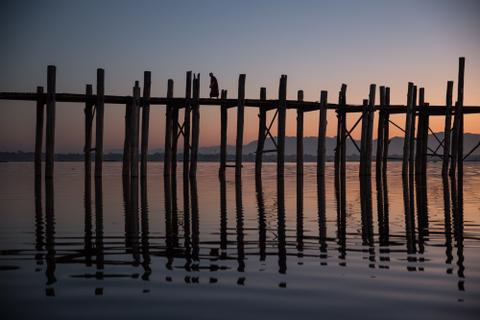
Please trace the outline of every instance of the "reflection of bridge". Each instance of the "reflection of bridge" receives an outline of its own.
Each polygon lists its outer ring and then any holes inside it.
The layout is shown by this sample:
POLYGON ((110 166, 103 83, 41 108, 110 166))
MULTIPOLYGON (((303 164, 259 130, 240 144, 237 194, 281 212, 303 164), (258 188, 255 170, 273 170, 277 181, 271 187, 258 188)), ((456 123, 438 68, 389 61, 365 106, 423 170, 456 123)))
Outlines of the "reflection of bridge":
MULTIPOLYGON (((296 196, 296 236, 288 236, 286 230, 284 177, 277 178, 275 207, 265 207, 261 175, 256 177, 257 222, 258 240, 245 239, 244 215, 241 176, 235 178, 235 203, 234 236, 228 234, 232 229, 227 229, 227 189, 225 177, 220 176, 219 233, 217 241, 202 239, 199 226, 202 218, 198 203, 196 178, 183 180, 183 204, 177 203, 177 181, 175 175, 164 179, 165 234, 152 236, 149 227, 149 216, 146 178, 140 179, 140 184, 124 179, 125 238, 105 237, 103 229, 103 209, 102 178, 96 178, 93 195, 89 179, 85 184, 85 212, 83 248, 58 252, 61 241, 55 237, 55 218, 53 184, 51 179, 47 179, 45 194, 45 216, 42 211, 41 179, 36 177, 36 258, 39 264, 46 262, 47 294, 54 294, 55 268, 64 264, 82 264, 96 271, 72 275, 76 277, 103 279, 111 277, 141 278, 148 282, 152 272, 153 258, 161 257, 166 261, 165 268, 171 270, 183 269, 188 273, 185 282, 196 282, 207 270, 210 283, 215 283, 221 277, 223 272, 237 266, 238 284, 243 284, 247 272, 252 271, 246 262, 259 260, 268 264, 268 257, 277 257, 279 274, 288 273, 287 260, 300 257, 317 258, 321 265, 337 263, 341 266, 347 266, 347 255, 361 251, 368 257, 367 264, 371 267, 389 268, 391 255, 404 254, 405 265, 408 271, 422 271, 425 259, 424 247, 429 233, 428 210, 426 192, 426 181, 423 177, 403 176, 404 213, 405 221, 403 243, 396 235, 394 240, 390 234, 389 210, 386 175, 376 176, 377 219, 373 218, 371 179, 360 178, 361 222, 361 247, 347 243, 352 235, 347 233, 347 214, 345 181, 336 184, 336 236, 328 238, 327 233, 325 182, 323 175, 317 178, 317 203, 318 235, 305 237, 303 229, 303 177, 297 177, 296 196), (138 268, 138 273, 118 273, 113 267, 122 265, 138 268), (276 225, 271 225, 271 214, 275 215, 276 225), (266 235, 270 232, 276 234, 273 239, 266 235), (399 249, 399 245, 404 245, 405 250, 399 249), (95 205, 92 211, 92 197, 95 205), (134 188, 138 185, 140 190, 134 188)), ((443 184, 444 196, 446 265, 447 269, 453 269, 452 263, 456 254, 459 290, 463 290, 463 193, 454 178, 444 177, 443 184)))
POLYGON ((442 158, 444 175, 450 169, 450 174, 455 175, 457 169, 463 171, 463 162, 480 144, 467 153, 463 149, 464 114, 480 113, 480 106, 464 106, 464 81, 465 59, 460 57, 456 100, 453 104, 453 81, 447 82, 446 106, 433 106, 426 102, 424 88, 418 88, 412 83, 408 83, 407 105, 390 105, 390 87, 379 86, 380 103, 376 104, 376 85, 371 84, 368 98, 360 105, 347 104, 346 85, 342 85, 337 104, 327 103, 327 91, 321 91, 320 102, 303 101, 303 91, 299 90, 297 100, 286 100, 287 76, 281 75, 277 100, 266 100, 266 88, 260 88, 260 99, 245 99, 245 74, 239 76, 237 99, 227 99, 227 91, 223 90, 220 99, 200 98, 200 76, 187 71, 185 98, 174 98, 174 81, 169 79, 166 97, 151 97, 151 73, 145 71, 143 93, 141 97, 139 83, 135 82, 132 96, 120 96, 104 95, 104 69, 97 69, 96 95, 90 85, 86 85, 86 94, 56 93, 56 66, 49 66, 47 76, 47 93, 39 86, 36 93, 0 92, 0 99, 37 101, 37 113, 35 160, 36 175, 41 175, 41 161, 45 104, 46 108, 46 157, 45 176, 49 178, 53 177, 55 141, 55 116, 56 102, 73 102, 85 104, 85 171, 91 172, 91 152, 95 150, 95 177, 102 177, 104 114, 104 104, 119 104, 126 105, 124 155, 124 176, 138 177, 138 164, 140 155, 140 174, 144 177, 147 173, 149 114, 151 105, 166 105, 164 171, 166 176, 176 171, 179 138, 183 136, 183 167, 185 175, 196 176, 200 130, 200 106, 217 105, 221 110, 221 127, 220 174, 224 174, 227 167, 235 167, 236 176, 241 174, 245 107, 255 107, 259 109, 258 140, 256 155, 256 174, 261 174, 263 154, 274 151, 277 155, 277 175, 284 175, 286 109, 297 109, 297 173, 303 173, 303 128, 305 112, 319 111, 317 163, 319 175, 323 175, 325 164, 325 143, 327 110, 335 110, 337 114, 337 143, 335 151, 335 169, 341 175, 345 170, 347 137, 351 140, 360 153, 360 175, 370 176, 371 172, 374 113, 379 110, 377 140, 376 169, 385 171, 388 158, 389 128, 392 124, 405 133, 403 153, 403 174, 425 174, 428 156, 442 158), (227 109, 236 106, 237 118, 235 165, 227 165, 227 109), (429 127, 429 116, 445 116, 444 138, 440 139, 429 127), (406 121, 403 127, 390 120, 390 114, 406 114, 406 121), (351 128, 347 127, 347 113, 362 113, 360 117, 351 128), (352 139, 352 133, 361 122, 361 146, 352 139), (429 130, 438 142, 438 147, 432 150, 427 144, 429 130), (265 141, 268 137, 273 141, 274 149, 264 150, 265 141), (95 147, 92 149, 92 130, 94 118, 96 122, 95 147), (270 132, 276 119, 278 127, 277 138, 270 132), (276 112, 267 126, 267 113, 270 109, 276 112), (180 121, 178 112, 184 109, 184 120, 180 121))

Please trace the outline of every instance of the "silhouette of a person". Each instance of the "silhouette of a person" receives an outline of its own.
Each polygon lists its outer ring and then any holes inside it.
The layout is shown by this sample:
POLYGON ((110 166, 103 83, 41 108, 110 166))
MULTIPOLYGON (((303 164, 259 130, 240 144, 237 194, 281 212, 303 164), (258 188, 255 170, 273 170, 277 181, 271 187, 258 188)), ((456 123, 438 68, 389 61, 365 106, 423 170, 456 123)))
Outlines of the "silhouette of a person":
POLYGON ((218 82, 216 78, 213 74, 214 73, 210 73, 210 98, 216 97, 217 99, 219 96, 219 91, 218 82))

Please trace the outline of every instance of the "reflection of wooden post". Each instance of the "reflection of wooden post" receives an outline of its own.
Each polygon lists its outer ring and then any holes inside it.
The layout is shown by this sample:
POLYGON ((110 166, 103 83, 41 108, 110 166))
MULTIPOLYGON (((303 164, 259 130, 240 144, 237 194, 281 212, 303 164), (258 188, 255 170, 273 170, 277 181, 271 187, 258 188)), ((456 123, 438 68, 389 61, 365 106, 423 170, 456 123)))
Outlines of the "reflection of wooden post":
POLYGON ((54 162, 54 154, 55 132, 55 119, 56 107, 55 103, 56 99, 55 95, 56 95, 55 89, 56 85, 56 66, 50 65, 47 69, 47 85, 46 108, 46 143, 45 166, 45 178, 53 178, 54 162))
POLYGON ((325 141, 326 137, 327 117, 326 119, 327 113, 327 101, 328 91, 321 91, 320 101, 319 120, 318 142, 317 147, 317 176, 324 176, 325 171, 326 153, 325 141))
MULTIPOLYGON (((172 137, 172 105, 167 103, 166 108, 166 117, 165 130, 164 165, 164 175, 171 175, 171 159, 172 137)), ((173 98, 174 83, 172 79, 169 78, 167 88, 167 98, 173 98)))
POLYGON ((284 167, 285 145, 285 141, 286 119, 286 101, 287 79, 287 75, 282 75, 280 80, 279 93, 278 118, 278 137, 277 160, 277 175, 284 175, 284 167))
POLYGON ((43 96, 43 87, 38 86, 37 89, 37 94, 36 117, 36 122, 35 145, 35 162, 34 167, 36 177, 41 177, 41 169, 42 153, 43 135, 43 131, 45 107, 45 100, 43 96))
POLYGON ((450 155, 451 141, 451 121, 452 105, 453 85, 453 81, 447 81, 446 103, 445 116, 444 139, 443 159, 442 168, 442 173, 444 176, 448 174, 448 164, 450 155))
MULTIPOLYGON (((267 111, 265 106, 259 106, 259 115, 258 113, 259 121, 259 126, 258 133, 257 146, 255 162, 255 173, 257 176, 261 175, 263 157, 263 153, 266 136, 266 128, 267 130, 266 123, 267 119, 266 118, 266 113, 267 111)), ((266 87, 261 87, 260 90, 260 100, 265 102, 266 98, 266 87)))
MULTIPOLYGON (((303 164, 304 158, 303 160, 304 155, 303 144, 304 119, 304 114, 303 107, 304 106, 300 105, 297 108, 297 130, 296 135, 297 133, 296 140, 296 169, 297 175, 303 175, 303 164)), ((303 101, 303 90, 299 90, 297 93, 297 98, 299 102, 303 101)))
MULTIPOLYGON (((221 106, 221 128, 220 132, 221 136, 220 138, 221 142, 220 147, 220 167, 219 172, 220 176, 225 174, 227 154, 227 135, 228 113, 228 109, 227 105, 223 104, 221 106)), ((222 90, 221 93, 221 99, 223 100, 227 98, 227 90, 222 90)))
POLYGON ((149 132, 149 123, 150 103, 151 81, 151 71, 145 71, 144 74, 143 101, 142 99, 142 124, 141 128, 142 132, 141 139, 141 176, 146 178, 147 172, 148 148, 149 132))
MULTIPOLYGON (((184 124, 183 128, 184 136, 183 161, 183 173, 185 177, 189 171, 190 151, 190 116, 191 106, 190 102, 185 103, 184 116, 184 124)), ((186 74, 186 86, 185 95, 186 99, 190 99, 192 90, 192 72, 188 71, 186 74)))
POLYGON ((381 109, 379 113, 378 123, 377 130, 377 138, 376 161, 376 175, 380 177, 381 171, 383 158, 384 138, 384 128, 385 124, 384 120, 385 110, 384 112, 385 106, 385 87, 380 85, 380 105, 381 109))
POLYGON ((404 141, 403 149, 402 170, 402 174, 404 175, 408 174, 408 162, 410 150, 410 134, 411 130, 412 112, 412 106, 413 102, 412 98, 413 92, 413 83, 409 82, 408 85, 407 101, 406 112, 405 128, 404 141))
MULTIPOLYGON (((384 124, 383 131, 384 135, 383 140, 384 145, 383 148, 383 153, 382 170, 385 174, 387 170, 388 154, 390 140, 389 139, 389 127, 390 121, 389 119, 390 115, 388 110, 387 111, 386 109, 384 116, 384 124)), ((388 108, 390 104, 390 89, 388 86, 385 90, 385 105, 387 109, 388 109, 388 108)))
POLYGON ((130 139, 131 131, 131 124, 132 126, 131 115, 132 103, 131 101, 126 104, 125 109, 125 130, 124 139, 123 160, 122 173, 123 177, 129 177, 130 175, 131 150, 131 144, 130 146, 131 137, 130 139))
POLYGON ((133 90, 133 95, 131 109, 131 146, 131 177, 134 178, 138 177, 138 173, 139 135, 139 119, 140 97, 140 90, 138 81, 136 81, 133 90))
POLYGON ((95 154, 95 177, 102 177, 103 156, 104 116, 104 83, 105 79, 104 74, 104 70, 99 68, 97 71, 97 78, 96 115, 96 131, 95 154))
POLYGON ((235 167, 235 175, 237 176, 241 175, 243 144, 244 117, 245 92, 245 74, 240 74, 239 78, 238 89, 238 95, 237 118, 237 129, 236 144, 235 167))
POLYGON ((84 156, 84 160, 85 176, 91 177, 91 160, 92 138, 92 133, 93 111, 93 104, 91 100, 93 92, 92 85, 87 85, 86 87, 85 110, 84 108, 85 120, 85 133, 84 156))
POLYGON ((198 154, 200 122, 199 102, 198 101, 199 97, 200 83, 200 74, 198 74, 196 78, 194 75, 193 86, 193 100, 194 100, 192 108, 192 142, 191 151, 190 172, 190 176, 193 177, 196 175, 197 167, 198 154))

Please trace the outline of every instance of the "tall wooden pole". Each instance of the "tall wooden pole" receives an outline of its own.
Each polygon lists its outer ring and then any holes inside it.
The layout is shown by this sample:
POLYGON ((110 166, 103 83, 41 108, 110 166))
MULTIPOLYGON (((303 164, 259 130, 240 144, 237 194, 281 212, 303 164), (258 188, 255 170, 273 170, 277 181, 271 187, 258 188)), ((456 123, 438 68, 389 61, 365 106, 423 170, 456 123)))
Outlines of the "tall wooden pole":
POLYGON ((194 76, 193 85, 193 95, 192 118, 192 143, 191 150, 190 173, 190 177, 196 177, 197 166, 198 154, 200 127, 200 118, 199 105, 198 98, 199 100, 200 80, 200 74, 197 74, 197 77, 194 76))
POLYGON ((364 99, 363 101, 362 110, 362 120, 361 135, 360 158, 359 173, 360 177, 366 175, 366 164, 367 144, 368 120, 368 99, 364 99))
MULTIPOLYGON (((384 134, 383 141, 384 143, 383 150, 382 172, 386 173, 388 160, 389 146, 390 141, 389 138, 389 131, 390 119, 389 121, 390 114, 388 110, 387 110, 386 110, 384 116, 384 126, 383 130, 384 134)), ((390 106, 390 89, 388 86, 385 90, 385 103, 386 109, 390 106)))
POLYGON ((237 118, 237 130, 236 143, 235 166, 235 175, 240 177, 241 173, 243 150, 243 142, 244 120, 244 116, 245 94, 245 74, 240 74, 239 78, 238 89, 238 95, 237 118))
POLYGON ((412 115, 413 107, 412 109, 413 99, 413 83, 409 82, 408 85, 407 101, 406 112, 405 126, 404 143, 403 148, 402 171, 402 175, 408 175, 408 163, 410 151, 410 137, 411 127, 412 115))
POLYGON ((280 80, 279 91, 278 119, 278 137, 277 160, 277 176, 283 176, 284 172, 285 143, 286 118, 286 102, 287 80, 287 75, 282 75, 280 80))
MULTIPOLYGON (((166 106, 166 117, 165 130, 164 165, 164 176, 171 174, 171 159, 172 137, 172 107, 169 103, 166 106)), ((169 78, 167 88, 167 98, 173 98, 174 83, 172 79, 169 78)))
POLYGON ((376 85, 371 83, 370 88, 369 98, 368 117, 368 121, 367 142, 366 147, 367 145, 366 164, 366 173, 369 177, 371 175, 372 157, 372 148, 373 132, 374 114, 375 101, 376 85))
POLYGON ((381 85, 379 89, 380 93, 380 105, 381 109, 379 113, 378 123, 377 130, 377 138, 376 161, 376 176, 381 176, 381 171, 383 158, 384 140, 383 142, 384 136, 384 128, 385 124, 384 120, 385 110, 384 112, 385 104, 385 87, 381 85))
POLYGON ((46 107, 46 143, 45 166, 45 178, 53 178, 54 166, 54 158, 55 130, 55 125, 56 103, 56 67, 50 64, 47 69, 47 84, 46 107))
MULTIPOLYGON (((227 105, 223 104, 221 106, 221 123, 220 138, 221 142, 220 145, 220 166, 219 173, 222 177, 225 173, 227 157, 227 136, 228 114, 228 109, 227 105)), ((222 90, 221 95, 221 99, 223 100, 227 98, 227 90, 222 90)))
MULTIPOLYGON (((303 139, 304 127, 304 115, 303 106, 299 105, 297 108, 297 113, 296 148, 296 171, 297 175, 303 175, 304 157, 303 139)), ((298 90, 297 95, 297 101, 302 102, 304 98, 303 90, 298 90)))
POLYGON ((424 88, 419 88, 419 106, 418 110, 419 116, 418 114, 417 137, 416 141, 415 168, 415 174, 422 174, 422 152, 424 143, 423 139, 424 133, 423 135, 425 121, 424 120, 426 112, 425 108, 424 93, 424 88))
MULTIPOLYGON (((184 125, 183 129, 184 135, 183 161, 183 170, 184 178, 188 176, 189 169, 190 153, 190 127, 191 105, 188 101, 185 106, 184 115, 184 125)), ((191 99, 192 87, 192 71, 188 71, 186 75, 185 99, 191 99)))
POLYGON ((146 178, 147 174, 148 148, 149 134, 149 125, 150 105, 151 83, 151 71, 144 71, 144 85, 143 89, 142 110, 142 123, 141 128, 142 132, 141 137, 141 176, 146 178))
POLYGON ((37 89, 37 93, 36 118, 35 144, 35 160, 34 169, 36 177, 41 177, 41 171, 42 163, 41 165, 42 157, 43 133, 44 122, 45 104, 45 100, 43 94, 44 92, 43 87, 39 86, 37 89))
POLYGON ((457 94, 457 109, 459 121, 457 138, 458 140, 458 153, 457 157, 458 165, 458 173, 459 181, 463 176, 463 161, 464 153, 463 155, 464 147, 464 117, 463 113, 464 93, 464 84, 465 62, 465 58, 460 56, 459 61, 459 66, 457 94))
POLYGON ((131 122, 132 120, 131 129, 131 144, 130 142, 131 148, 131 178, 137 178, 138 176, 139 137, 139 128, 140 96, 140 88, 137 80, 133 89, 133 94, 131 108, 131 122))
POLYGON ((327 107, 328 91, 321 91, 320 99, 319 122, 318 138, 317 151, 317 176, 324 176, 325 172, 326 152, 325 139, 326 141, 327 113, 327 107))
POLYGON ((411 125, 409 137, 410 138, 409 147, 410 148, 409 153, 409 159, 408 164, 409 170, 409 174, 412 175, 414 174, 414 170, 415 148, 415 134, 416 120, 417 98, 417 86, 415 85, 413 86, 412 97, 412 101, 413 99, 412 105, 411 120, 410 125, 411 125))
POLYGON ((93 91, 92 87, 89 83, 86 87, 86 99, 84 111, 85 119, 85 132, 84 155, 84 160, 85 176, 91 177, 91 162, 92 136, 93 114, 93 108, 94 104, 92 100, 93 91))
MULTIPOLYGON (((255 175, 260 176, 261 174, 263 157, 263 153, 266 136, 267 123, 266 122, 267 120, 266 115, 267 111, 265 106, 259 106, 259 115, 258 113, 259 121, 258 136, 255 163, 255 175)), ((266 98, 266 87, 261 87, 260 90, 260 100, 265 102, 266 98)))
POLYGON ((442 175, 445 176, 448 174, 448 164, 450 159, 451 137, 451 121, 452 107, 453 85, 454 85, 453 81, 447 81, 446 102, 445 116, 444 139, 443 159, 442 164, 442 175))
POLYGON ((132 124, 131 117, 132 101, 129 101, 125 107, 125 124, 124 143, 123 156, 122 175, 125 179, 130 177, 131 155, 131 128, 132 124))
POLYGON ((340 133, 340 141, 341 139, 340 148, 340 173, 342 184, 345 180, 346 174, 346 134, 347 130, 346 119, 346 110, 345 112, 347 102, 346 99, 346 95, 347 85, 342 83, 340 93, 340 99, 341 103, 340 107, 342 111, 341 116, 341 123, 342 121, 341 127, 342 129, 340 133))
POLYGON ((97 85, 96 92, 97 90, 96 109, 96 131, 95 154, 95 177, 102 177, 103 155, 103 147, 104 125, 104 85, 105 77, 103 69, 99 68, 97 71, 97 85))

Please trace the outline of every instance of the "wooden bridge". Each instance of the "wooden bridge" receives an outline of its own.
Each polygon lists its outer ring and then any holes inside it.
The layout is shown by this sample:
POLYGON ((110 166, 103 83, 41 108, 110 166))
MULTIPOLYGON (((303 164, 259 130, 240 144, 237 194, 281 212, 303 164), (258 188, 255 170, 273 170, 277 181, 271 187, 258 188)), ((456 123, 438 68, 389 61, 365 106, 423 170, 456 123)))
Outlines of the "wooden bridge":
POLYGON ((343 83, 338 95, 338 103, 327 103, 328 91, 321 91, 318 102, 303 101, 303 91, 299 90, 297 100, 286 100, 287 76, 281 75, 277 100, 266 100, 266 88, 260 88, 260 99, 245 99, 245 74, 239 75, 237 99, 227 98, 227 90, 222 90, 220 99, 200 98, 200 74, 186 73, 186 88, 184 97, 173 97, 174 80, 168 80, 167 97, 151 97, 151 74, 148 70, 144 74, 143 91, 141 95, 139 81, 135 82, 132 95, 122 96, 106 95, 104 91, 104 69, 97 69, 96 93, 94 95, 92 85, 86 85, 85 94, 56 93, 56 66, 47 66, 47 92, 40 86, 35 93, 0 92, 0 99, 36 101, 35 176, 41 176, 41 160, 45 114, 46 122, 45 178, 52 178, 54 173, 55 131, 56 102, 72 102, 84 104, 85 118, 85 174, 91 176, 91 153, 95 152, 95 177, 102 177, 104 117, 104 104, 125 104, 125 134, 123 158, 123 176, 130 177, 147 176, 149 117, 150 108, 155 105, 166 105, 164 176, 170 176, 176 174, 178 141, 183 135, 183 171, 185 177, 195 177, 197 169, 200 129, 200 107, 220 106, 221 122, 220 175, 224 175, 227 167, 234 167, 236 176, 241 175, 245 107, 258 108, 258 141, 256 153, 255 170, 257 175, 261 174, 263 153, 273 152, 277 153, 277 175, 282 176, 284 171, 285 147, 286 109, 297 110, 297 174, 303 174, 303 136, 304 112, 319 112, 317 159, 317 172, 320 177, 324 175, 326 156, 325 144, 328 109, 337 112, 337 132, 335 154, 335 172, 340 176, 345 176, 346 142, 349 138, 360 153, 360 176, 370 176, 372 163, 373 124, 377 113, 378 135, 375 159, 377 174, 387 171, 390 124, 404 131, 403 163, 402 170, 403 175, 425 175, 428 156, 439 157, 443 162, 442 174, 455 176, 463 170, 463 162, 480 144, 466 154, 463 147, 464 115, 480 113, 480 106, 464 106, 464 82, 465 58, 460 57, 456 100, 453 104, 453 81, 447 81, 445 105, 431 105, 425 101, 425 90, 409 82, 406 105, 390 105, 390 87, 379 86, 379 103, 376 102, 377 85, 371 84, 368 98, 360 105, 347 104, 347 86, 343 83), (227 165, 227 111, 230 107, 237 109, 236 151, 234 165, 227 165), (444 134, 441 140, 429 127, 429 116, 443 116, 445 120, 444 134), (390 120, 390 114, 406 114, 405 124, 401 126, 390 120), (349 128, 346 120, 348 113, 361 113, 361 117, 349 128), (430 131, 438 143, 438 147, 432 150, 427 144, 430 131), (360 146, 352 137, 352 133, 360 124, 361 128, 360 146), (270 150, 264 149, 266 139, 271 139, 275 148, 270 150), (272 135, 271 128, 276 120, 278 128, 277 138, 272 135), (95 147, 92 146, 92 127, 95 119, 95 147), (271 121, 267 124, 267 111, 275 112, 271 121), (179 111, 184 108, 184 118, 179 120, 179 111))

